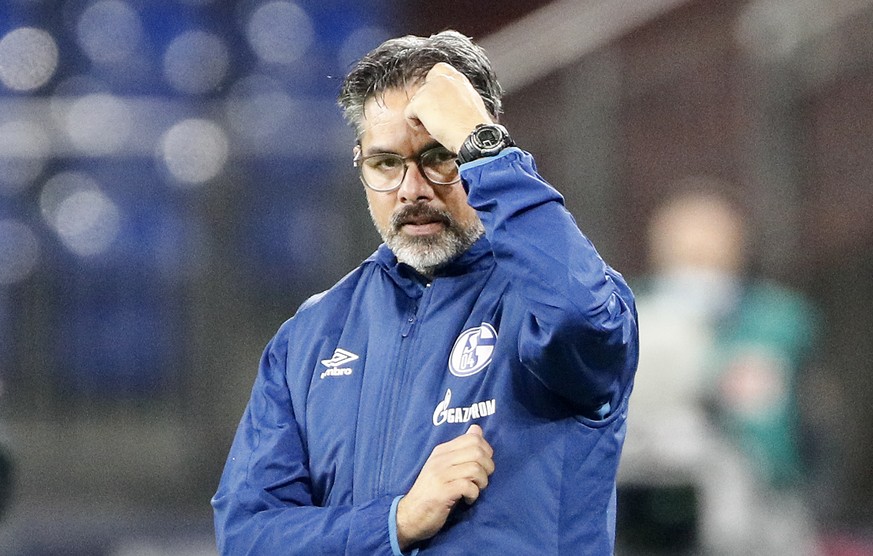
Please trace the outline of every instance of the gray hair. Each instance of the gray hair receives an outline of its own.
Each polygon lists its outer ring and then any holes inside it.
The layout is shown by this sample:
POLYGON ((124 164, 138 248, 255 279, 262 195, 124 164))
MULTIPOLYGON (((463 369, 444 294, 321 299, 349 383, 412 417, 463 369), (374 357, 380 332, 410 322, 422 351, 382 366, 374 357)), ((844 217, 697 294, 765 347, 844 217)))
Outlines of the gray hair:
POLYGON ((348 123, 355 128, 357 134, 361 135, 365 101, 392 88, 403 88, 424 79, 429 70, 437 63, 444 62, 451 65, 467 77, 475 89, 481 96, 489 112, 496 121, 502 110, 501 96, 503 92, 484 50, 462 34, 452 30, 447 30, 427 38, 410 35, 388 40, 373 50, 356 63, 345 79, 337 100, 348 123))

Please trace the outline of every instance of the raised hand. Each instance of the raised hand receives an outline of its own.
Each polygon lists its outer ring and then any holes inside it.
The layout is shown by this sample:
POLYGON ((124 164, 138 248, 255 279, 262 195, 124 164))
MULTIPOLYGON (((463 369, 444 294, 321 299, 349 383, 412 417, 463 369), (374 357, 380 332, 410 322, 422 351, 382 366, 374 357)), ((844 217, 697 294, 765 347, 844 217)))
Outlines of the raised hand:
POLYGON ((433 66, 426 76, 425 80, 415 92, 405 110, 405 115, 411 127, 416 128, 424 127, 427 132, 448 149, 456 153, 466 138, 480 123, 494 123, 481 97, 466 77, 452 66, 441 62, 433 66))

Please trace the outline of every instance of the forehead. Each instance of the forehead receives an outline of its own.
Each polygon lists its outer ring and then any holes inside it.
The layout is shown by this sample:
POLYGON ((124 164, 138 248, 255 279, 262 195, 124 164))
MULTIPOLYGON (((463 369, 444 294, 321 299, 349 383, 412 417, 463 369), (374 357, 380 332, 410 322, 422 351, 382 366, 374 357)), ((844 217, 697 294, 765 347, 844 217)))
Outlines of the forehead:
POLYGON ((418 89, 418 85, 401 88, 392 88, 379 93, 371 97, 364 103, 363 118, 361 124, 361 142, 381 141, 389 138, 397 139, 404 135, 413 133, 405 117, 405 111, 410 99, 418 89))

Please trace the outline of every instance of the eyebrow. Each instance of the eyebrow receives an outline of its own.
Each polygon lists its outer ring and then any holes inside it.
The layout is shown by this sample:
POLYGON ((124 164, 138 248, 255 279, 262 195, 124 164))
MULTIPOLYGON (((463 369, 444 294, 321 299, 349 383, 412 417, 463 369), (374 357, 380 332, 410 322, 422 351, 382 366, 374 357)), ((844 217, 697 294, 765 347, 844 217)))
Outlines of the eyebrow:
MULTIPOLYGON (((377 146, 373 146, 365 150, 362 149, 362 156, 371 156, 381 154, 391 154, 399 156, 404 156, 393 150, 386 148, 382 148, 377 146)), ((435 140, 428 143, 412 156, 420 156, 420 155, 425 152, 438 147, 443 147, 442 144, 435 140)))

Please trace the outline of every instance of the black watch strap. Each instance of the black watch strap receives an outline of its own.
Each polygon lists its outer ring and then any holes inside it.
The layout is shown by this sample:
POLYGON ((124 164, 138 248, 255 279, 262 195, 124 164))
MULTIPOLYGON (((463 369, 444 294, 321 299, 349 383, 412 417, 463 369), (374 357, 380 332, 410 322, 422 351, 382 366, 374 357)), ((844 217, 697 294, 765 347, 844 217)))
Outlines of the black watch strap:
POLYGON ((515 145, 508 132, 504 126, 497 124, 479 124, 475 129, 467 138, 461 146, 457 156, 458 165, 484 157, 496 155, 504 149, 515 145))

